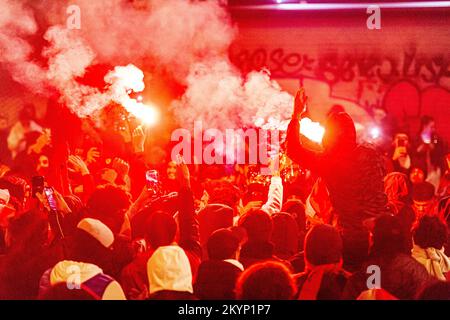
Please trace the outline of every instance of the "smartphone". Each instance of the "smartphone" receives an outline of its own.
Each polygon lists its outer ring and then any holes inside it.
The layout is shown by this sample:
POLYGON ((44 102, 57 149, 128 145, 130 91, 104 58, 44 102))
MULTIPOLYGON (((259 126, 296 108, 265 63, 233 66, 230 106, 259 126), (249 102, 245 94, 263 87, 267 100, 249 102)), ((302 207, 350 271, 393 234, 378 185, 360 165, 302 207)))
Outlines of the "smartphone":
POLYGON ((35 176, 33 177, 32 178, 32 196, 35 197, 36 197, 36 193, 42 193, 44 189, 44 185, 45 181, 43 176, 35 176))
POLYGON ((422 141, 426 144, 430 144, 431 142, 431 134, 427 132, 425 132, 421 134, 422 141))
POLYGON ((53 189, 50 187, 44 187, 44 193, 46 197, 51 211, 56 212, 57 212, 57 206, 55 197, 53 189))
POLYGON ((146 182, 148 190, 150 190, 154 192, 155 194, 159 194, 161 190, 160 191, 160 186, 159 175, 157 170, 148 170, 146 173, 146 182))

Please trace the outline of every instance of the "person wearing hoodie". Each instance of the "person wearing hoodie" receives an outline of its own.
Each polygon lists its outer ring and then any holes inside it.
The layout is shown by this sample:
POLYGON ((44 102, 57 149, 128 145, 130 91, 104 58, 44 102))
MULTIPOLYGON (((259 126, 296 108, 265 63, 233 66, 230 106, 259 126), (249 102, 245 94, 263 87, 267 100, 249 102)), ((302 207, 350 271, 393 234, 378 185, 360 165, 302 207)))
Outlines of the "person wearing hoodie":
POLYGON ((59 262, 51 268, 44 272, 40 280, 39 299, 48 296, 47 291, 53 286, 61 283, 65 283, 68 289, 75 290, 81 288, 89 292, 98 300, 127 300, 119 283, 110 276, 105 274, 104 270, 111 269, 112 257, 111 252, 111 248, 114 242, 114 237, 113 233, 105 224, 98 220, 90 218, 85 218, 79 222, 76 232, 70 242, 69 247, 70 247, 67 259, 59 262))
POLYGON ((424 266, 430 275, 442 281, 445 281, 450 278, 450 258, 445 255, 444 250, 444 244, 446 244, 447 238, 447 226, 438 216, 424 216, 419 219, 413 229, 413 235, 414 245, 412 251, 412 257, 424 266))
POLYGON ((298 288, 298 294, 297 298, 300 300, 339 300, 348 278, 351 275, 345 271, 342 267, 343 262, 342 257, 342 251, 343 247, 341 237, 338 231, 334 227, 324 224, 317 224, 306 235, 304 251, 305 255, 305 272, 295 275, 298 288))
POLYGON ((239 238, 229 229, 218 229, 208 238, 207 247, 209 260, 203 261, 199 267, 197 278, 194 287, 194 292, 197 298, 204 300, 231 300, 235 299, 234 287, 237 279, 244 269, 241 263, 236 260, 239 254, 240 244, 239 238))
POLYGON ((287 154, 292 160, 298 163, 323 179, 328 190, 332 206, 337 215, 337 224, 343 238, 344 250, 344 263, 356 269, 361 265, 366 257, 368 245, 368 232, 364 225, 364 221, 387 212, 387 200, 384 192, 383 179, 385 172, 383 156, 374 148, 364 145, 357 145, 355 125, 351 117, 346 112, 331 112, 327 118, 324 126, 325 130, 321 145, 321 151, 312 150, 305 146, 307 139, 300 136, 300 119, 305 115, 307 98, 302 88, 296 94, 292 119, 288 127, 286 140, 287 154))
POLYGON ((174 245, 159 247, 151 256, 147 263, 147 271, 149 287, 149 299, 154 300, 195 300, 195 296, 193 295, 192 274, 189 260, 185 252, 180 246, 174 245))

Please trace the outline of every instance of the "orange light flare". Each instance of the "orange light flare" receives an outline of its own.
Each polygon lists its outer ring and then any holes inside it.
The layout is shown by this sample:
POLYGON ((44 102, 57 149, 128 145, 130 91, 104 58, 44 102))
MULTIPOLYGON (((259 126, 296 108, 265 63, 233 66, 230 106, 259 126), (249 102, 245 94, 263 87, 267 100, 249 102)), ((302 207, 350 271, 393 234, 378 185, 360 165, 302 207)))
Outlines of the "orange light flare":
POLYGON ((318 122, 314 122, 310 119, 306 117, 301 119, 300 124, 300 133, 306 137, 310 140, 319 144, 321 144, 325 132, 325 128, 318 122))
POLYGON ((145 104, 134 99, 128 99, 130 100, 123 101, 122 105, 133 115, 138 119, 144 124, 148 126, 152 126, 156 124, 159 120, 160 115, 158 110, 156 106, 150 103, 145 103, 145 104))
POLYGON ((142 94, 139 94, 145 89, 144 74, 140 69, 131 64, 126 66, 118 66, 105 77, 106 82, 111 84, 109 90, 112 100, 120 104, 130 113, 138 119, 144 124, 148 126, 155 125, 159 119, 159 111, 157 107, 149 102, 143 103, 144 98, 142 94), (129 97, 133 92, 137 94, 136 98, 129 97))

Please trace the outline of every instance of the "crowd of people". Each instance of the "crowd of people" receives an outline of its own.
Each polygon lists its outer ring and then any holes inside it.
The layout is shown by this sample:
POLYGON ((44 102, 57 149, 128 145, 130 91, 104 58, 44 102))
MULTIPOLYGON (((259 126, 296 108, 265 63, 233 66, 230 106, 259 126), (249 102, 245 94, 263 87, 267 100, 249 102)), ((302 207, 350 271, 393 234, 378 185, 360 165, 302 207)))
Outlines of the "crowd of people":
POLYGON ((4 116, 0 117, 0 299, 101 300, 143 300, 147 299, 182 300, 249 300, 331 300, 348 299, 371 300, 450 299, 450 204, 449 173, 450 157, 431 117, 424 117, 417 139, 399 130, 393 132, 387 146, 358 143, 353 119, 340 108, 332 108, 324 125, 325 133, 321 145, 313 147, 299 131, 300 119, 307 115, 305 92, 301 89, 296 97, 281 164, 270 166, 271 177, 254 174, 258 168, 250 165, 187 165, 182 156, 162 161, 154 154, 165 154, 150 144, 148 134, 139 126, 128 125, 126 136, 118 125, 105 126, 103 132, 87 121, 82 123, 80 133, 55 129, 49 123, 37 118, 33 105, 25 105, 16 124, 10 127, 4 116))

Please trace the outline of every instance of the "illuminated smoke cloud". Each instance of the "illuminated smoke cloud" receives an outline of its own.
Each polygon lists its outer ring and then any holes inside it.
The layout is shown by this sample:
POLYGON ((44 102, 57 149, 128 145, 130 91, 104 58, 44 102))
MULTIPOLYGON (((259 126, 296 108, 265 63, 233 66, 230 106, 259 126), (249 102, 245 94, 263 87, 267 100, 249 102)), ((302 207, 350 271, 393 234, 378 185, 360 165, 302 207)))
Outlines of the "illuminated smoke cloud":
MULTIPOLYGON (((34 10, 52 25, 44 34, 49 46, 42 52, 48 61, 48 66, 43 69, 29 59, 32 49, 25 37, 36 32, 37 27, 31 9, 26 9, 18 1, 0 0, 6 4, 1 6, 7 8, 0 14, 0 44, 7 54, 3 56, 0 61, 8 66, 15 80, 36 90, 44 84, 57 89, 63 102, 80 117, 93 116, 112 100, 120 103, 136 113, 141 104, 125 98, 126 90, 117 82, 113 82, 110 74, 106 82, 110 84, 104 91, 78 83, 76 79, 83 76, 87 68, 95 63, 108 63, 112 65, 122 65, 146 63, 167 71, 179 82, 187 86, 185 94, 171 106, 178 121, 183 127, 191 127, 194 121, 202 120, 207 127, 230 128, 258 125, 269 129, 283 127, 291 111, 292 97, 281 90, 278 84, 270 79, 267 71, 255 72, 243 76, 228 59, 228 49, 237 32, 225 8, 216 1, 161 0, 135 1, 143 6, 133 5, 130 1, 114 0, 97 0, 55 1, 45 0, 34 6, 34 10), (81 30, 65 30, 65 9, 70 3, 81 7, 81 30)), ((151 117, 150 113, 140 118, 151 117)))
POLYGON ((32 10, 24 7, 21 2, 14 0, 1 0, 0 15, 0 64, 4 65, 11 74, 14 80, 24 85, 35 92, 43 92, 45 83, 45 71, 37 64, 32 59, 33 48, 25 38, 34 35, 37 31, 37 25, 34 18, 32 10))

